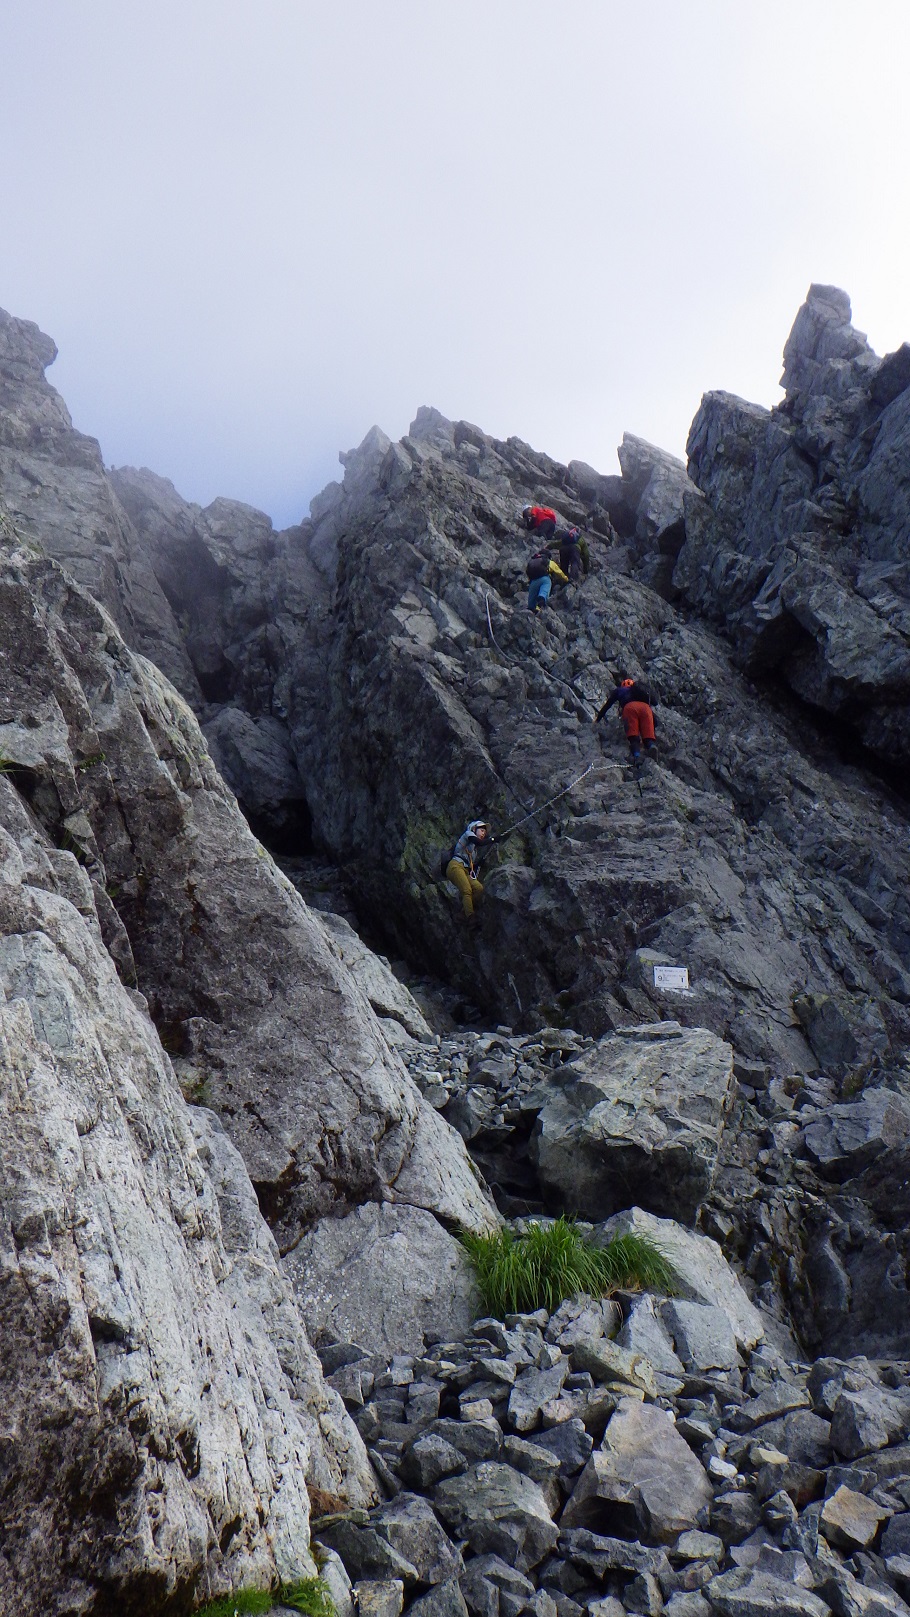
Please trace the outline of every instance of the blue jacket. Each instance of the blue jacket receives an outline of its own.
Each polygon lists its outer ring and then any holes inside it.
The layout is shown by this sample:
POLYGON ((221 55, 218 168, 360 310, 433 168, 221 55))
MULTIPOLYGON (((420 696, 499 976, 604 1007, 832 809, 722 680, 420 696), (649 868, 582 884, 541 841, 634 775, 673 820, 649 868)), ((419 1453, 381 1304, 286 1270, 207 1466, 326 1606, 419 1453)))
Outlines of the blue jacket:
POLYGON ((631 686, 616 686, 609 698, 596 715, 594 722, 598 722, 614 704, 618 705, 621 713, 628 702, 642 702, 650 706, 650 696, 647 690, 641 685, 634 682, 631 686))

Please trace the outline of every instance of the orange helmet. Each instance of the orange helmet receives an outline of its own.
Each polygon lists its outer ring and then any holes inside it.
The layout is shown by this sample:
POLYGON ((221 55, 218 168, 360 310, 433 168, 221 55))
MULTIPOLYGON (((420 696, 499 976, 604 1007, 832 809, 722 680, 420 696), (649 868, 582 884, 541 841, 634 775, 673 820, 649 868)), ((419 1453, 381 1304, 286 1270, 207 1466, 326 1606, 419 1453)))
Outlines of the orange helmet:
POLYGON ((625 688, 633 686, 635 682, 632 678, 626 678, 621 681, 621 688, 625 688))

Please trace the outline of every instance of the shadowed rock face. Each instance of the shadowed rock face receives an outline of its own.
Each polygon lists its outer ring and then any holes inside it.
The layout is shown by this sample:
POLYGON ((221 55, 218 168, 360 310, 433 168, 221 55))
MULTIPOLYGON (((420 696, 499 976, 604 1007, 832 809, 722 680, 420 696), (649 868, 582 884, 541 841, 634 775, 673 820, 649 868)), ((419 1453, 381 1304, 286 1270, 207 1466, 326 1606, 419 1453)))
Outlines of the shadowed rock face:
POLYGON ((784 350, 784 402, 771 412, 724 393, 707 393, 693 423, 688 443, 689 472, 705 499, 686 497, 686 540, 674 573, 674 584, 690 603, 726 625, 741 665, 753 670, 775 669, 799 698, 835 717, 880 759, 906 762, 910 757, 907 720, 910 678, 910 347, 879 360, 851 324, 849 299, 834 287, 812 286, 784 350))
MULTIPOLYGON (((799 994, 826 996, 847 1030, 882 1024, 886 1051, 906 1036, 910 1000, 906 809, 882 784, 847 766, 807 710, 749 684, 727 642, 642 582, 669 533, 678 547, 681 507, 702 512, 703 495, 685 493, 682 467, 633 439, 626 444, 628 544, 601 539, 616 493, 511 439, 506 444, 424 409, 399 445, 375 430, 345 461, 345 479, 314 503, 313 521, 284 535, 258 580, 259 612, 267 617, 277 589, 287 590, 271 687, 263 686, 262 629, 244 637, 239 615, 231 619, 232 704, 286 725, 317 841, 346 865, 363 915, 399 952, 448 976, 492 1014, 514 1023, 529 1015, 596 1031, 666 1013, 729 1038, 740 1053, 806 1071, 820 1058, 793 1007, 799 994), (520 818, 593 763, 596 769, 550 812, 531 819, 504 849, 490 879, 481 936, 466 940, 439 873, 439 857, 471 816, 482 811, 499 826, 520 818), (557 594, 547 615, 530 620, 524 602, 526 539, 518 533, 517 512, 528 499, 541 499, 588 529, 594 569, 575 598, 557 594), (621 765, 626 751, 616 718, 595 729, 590 720, 620 667, 643 676, 657 699, 661 760, 640 794, 621 765), (641 948, 691 968, 691 993, 667 999, 641 966, 641 948)), ((164 520, 162 506, 139 507, 138 493, 131 505, 141 539, 164 520)), ((238 564, 236 589, 253 588, 238 564)), ((124 500, 134 473, 119 473, 124 500)))

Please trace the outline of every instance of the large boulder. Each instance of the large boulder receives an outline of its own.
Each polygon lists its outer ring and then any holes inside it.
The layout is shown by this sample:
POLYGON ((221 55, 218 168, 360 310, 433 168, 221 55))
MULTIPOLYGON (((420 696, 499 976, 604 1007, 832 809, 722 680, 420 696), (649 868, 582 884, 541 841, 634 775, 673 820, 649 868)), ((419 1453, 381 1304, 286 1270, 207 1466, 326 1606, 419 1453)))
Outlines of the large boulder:
POLYGON ((739 1347, 752 1349, 764 1335, 763 1319, 715 1241, 709 1237, 683 1228, 672 1220, 659 1218, 639 1208, 632 1208, 606 1221, 595 1233, 595 1240, 604 1245, 618 1235, 632 1233, 645 1237, 658 1247, 673 1271, 676 1295, 721 1310, 729 1321, 739 1347))
POLYGON ((492 1553, 500 1556, 510 1565, 525 1573, 538 1564, 557 1542, 560 1532, 553 1521, 543 1492, 539 1485, 507 1465, 487 1460, 474 1466, 460 1476, 448 1478, 437 1486, 434 1495, 435 1507, 457 1539, 464 1540, 476 1554, 492 1553))
POLYGON ((733 1094, 732 1048, 708 1031, 674 1029, 674 1036, 640 1043, 609 1034, 594 1049, 567 1064, 540 1114, 532 1143, 539 1176, 546 1192, 569 1210, 594 1220, 603 1220, 633 1200, 657 1213, 693 1220, 697 1207, 711 1189, 725 1114, 733 1094))
POLYGON ((623 1537, 640 1537, 651 1543, 673 1542, 684 1530, 695 1527, 700 1510, 713 1500, 713 1488, 703 1467, 677 1429, 670 1412, 629 1399, 622 1399, 608 1424, 601 1447, 591 1455, 561 1516, 561 1528, 582 1527, 623 1537))
POLYGON ((804 1134, 805 1147, 824 1177, 840 1182, 849 1180, 886 1155, 894 1159, 895 1168, 910 1155, 910 1100, 890 1089, 878 1088, 866 1091, 859 1100, 836 1105, 819 1114, 806 1126, 804 1134))
POLYGON ((450 1340, 467 1334, 480 1304, 465 1251, 431 1214, 417 1207, 367 1203, 343 1217, 324 1217, 282 1261, 309 1328, 316 1340, 363 1342, 373 1351, 421 1353, 426 1332, 450 1340))

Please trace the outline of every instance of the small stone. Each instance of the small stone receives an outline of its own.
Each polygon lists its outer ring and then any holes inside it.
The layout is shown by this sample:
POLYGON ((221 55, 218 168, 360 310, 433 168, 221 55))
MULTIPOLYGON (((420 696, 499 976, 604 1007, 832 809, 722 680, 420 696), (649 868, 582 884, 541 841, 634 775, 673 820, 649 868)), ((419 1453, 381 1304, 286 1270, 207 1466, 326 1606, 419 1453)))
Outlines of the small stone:
POLYGON ((824 1473, 785 1459, 783 1464, 779 1462, 762 1466, 756 1475, 754 1482, 755 1493, 761 1502, 782 1491, 789 1495, 800 1510, 824 1493, 824 1473))
POLYGON ((405 1453, 401 1462, 401 1474, 405 1481, 422 1489, 429 1489, 444 1477, 458 1473, 466 1469, 468 1461, 463 1453, 435 1433, 424 1433, 405 1453))
POLYGON ((642 1573, 636 1575, 626 1587, 623 1597, 626 1610, 638 1614, 642 1617, 659 1617, 664 1608, 663 1597, 657 1580, 652 1573, 642 1573))
POLYGON ((772 1532, 778 1532, 797 1520, 798 1512, 793 1501, 787 1493, 782 1490, 773 1495, 766 1501, 762 1513, 763 1520, 772 1532))
POLYGON ((572 1349, 572 1363, 575 1370, 588 1370, 597 1381, 611 1383, 626 1383, 653 1397, 656 1392, 654 1367, 643 1357, 630 1351, 607 1339, 581 1341, 572 1349))
POLYGON ((534 1585, 530 1580, 495 1554, 483 1554, 468 1561, 460 1580, 460 1587, 470 1610, 478 1617, 499 1617, 501 1592, 508 1592, 523 1601, 533 1597, 534 1585))
POLYGON ((661 1314, 674 1340, 676 1351, 687 1369, 707 1370, 736 1368, 738 1361, 737 1344, 730 1322, 725 1312, 719 1307, 680 1300, 671 1300, 664 1304, 661 1314))
POLYGON ((412 1562, 402 1555, 378 1532, 371 1526, 360 1527, 348 1519, 331 1520, 314 1535, 319 1543, 323 1543, 337 1552, 350 1575, 362 1582, 379 1583, 402 1582, 412 1584, 418 1581, 417 1571, 412 1562))
POLYGON ((910 1586, 910 1555, 906 1554, 884 1556, 885 1565, 890 1576, 905 1587, 910 1586))
POLYGON ((548 1400, 557 1396, 561 1391, 571 1365, 567 1358, 561 1358, 552 1367, 543 1369, 531 1368, 523 1372, 517 1379, 509 1397, 508 1416, 517 1433, 529 1432, 539 1425, 543 1406, 548 1400))
POLYGON ((447 1479, 437 1485, 434 1494, 436 1509, 459 1539, 465 1540, 476 1553, 496 1553, 523 1572, 535 1565, 553 1548, 559 1536, 540 1486, 507 1465, 494 1462, 480 1462, 461 1476, 447 1479))
POLYGON ((570 1561, 573 1567, 578 1567, 602 1581, 610 1570, 620 1570, 630 1572, 651 1572, 660 1579, 670 1571, 666 1553, 662 1548, 644 1546, 638 1542, 600 1534, 584 1529, 567 1529, 559 1534, 559 1552, 570 1561))
POLYGON ((357 1361, 368 1359, 369 1355, 366 1349, 356 1344, 347 1342, 340 1342, 318 1346, 317 1352, 325 1377, 328 1378, 341 1368, 357 1361))
POLYGON ((335 1611, 335 1617, 354 1617, 354 1606, 351 1581, 340 1557, 333 1550, 322 1548, 319 1570, 321 1580, 328 1589, 335 1611))
POLYGON ((557 1617, 584 1617, 584 1607, 570 1596, 557 1590, 553 1595, 557 1613, 557 1617))
POLYGON ((540 1585, 548 1587, 555 1595, 559 1593, 575 1596, 590 1588, 591 1578, 589 1574, 559 1554, 553 1554, 538 1568, 535 1574, 540 1585))
POLYGON ((428 1432, 441 1437, 462 1453, 472 1463, 480 1460, 495 1459, 501 1450, 503 1439, 502 1429, 496 1420, 489 1418, 479 1421, 462 1421, 444 1418, 432 1422, 428 1432))
POLYGON ((468 1609, 458 1581, 453 1578, 436 1584, 428 1591, 411 1602, 408 1609, 408 1617, 437 1617, 468 1617, 468 1609))
POLYGON ((831 1442, 837 1453, 851 1459, 885 1447, 903 1435, 910 1424, 910 1406, 884 1388, 870 1386, 860 1391, 843 1390, 837 1400, 831 1424, 831 1442))
POLYGON ((637 1356, 641 1356, 648 1360, 654 1368, 660 1389, 664 1390, 669 1382, 678 1392, 684 1372, 683 1364, 675 1352, 669 1331, 656 1309, 654 1298, 648 1293, 643 1293, 633 1300, 626 1319, 616 1338, 616 1344, 637 1356))
POLYGON ((404 1586, 402 1580, 361 1580, 354 1584, 354 1595, 359 1617, 400 1617, 404 1602, 404 1586))
POLYGON ((540 1484, 556 1480, 560 1471, 560 1462, 557 1456, 545 1448, 513 1435, 505 1437, 502 1454, 503 1461, 511 1465, 516 1469, 540 1484))
POLYGON ((415 1382, 409 1389, 405 1413, 406 1422, 411 1423, 425 1422, 438 1418, 439 1412, 441 1387, 438 1383, 434 1385, 426 1382, 415 1382))
POLYGON ((677 1592, 673 1594, 665 1607, 665 1617, 712 1617, 712 1609, 706 1599, 700 1592, 677 1592))
POLYGON ((721 1559, 724 1551, 724 1542, 717 1536, 694 1528, 681 1534, 676 1544, 670 1551, 671 1559, 685 1561, 721 1559))
POLYGON ((730 1423, 737 1432, 746 1432, 792 1410, 810 1406, 810 1396, 804 1387, 779 1382, 770 1386, 731 1415, 730 1423))
POLYGON ((800 1409, 753 1429, 753 1440, 781 1450, 792 1460, 819 1468, 829 1465, 832 1459, 830 1422, 808 1409, 800 1409))
POLYGON ((463 1421, 473 1422, 490 1420, 493 1416, 493 1403, 487 1398, 468 1398, 459 1401, 459 1407, 463 1421))
POLYGON ((560 1480, 564 1482, 571 1480, 582 1470, 591 1454, 594 1445, 592 1436, 587 1432, 581 1420, 573 1418, 549 1430, 532 1434, 527 1441, 550 1452, 558 1459, 560 1480))
POLYGON ((622 1323, 622 1311, 617 1303, 609 1299, 595 1299, 582 1295, 563 1302, 552 1316, 545 1333, 546 1339, 567 1353, 582 1340, 595 1340, 611 1335, 622 1323))
POLYGON ((829 1617, 828 1605, 811 1591, 792 1583, 785 1582, 758 1568, 738 1568, 713 1579, 705 1590, 711 1608, 725 1617, 829 1617))
POLYGON ((414 1493, 401 1492, 395 1499, 380 1506, 371 1513, 371 1525, 402 1557, 416 1568, 419 1582, 426 1584, 436 1584, 457 1577, 462 1569, 461 1557, 441 1527, 429 1502, 414 1493))
POLYGON ((349 1408, 362 1406, 373 1390, 374 1377, 368 1366, 351 1363, 342 1366, 326 1378, 326 1383, 338 1393, 349 1408))
POLYGON ((884 1557, 901 1555, 906 1556, 910 1555, 910 1512, 901 1511, 890 1519, 882 1537, 881 1553, 884 1557))
POLYGON ((710 1510, 710 1527, 728 1545, 741 1543, 760 1523, 760 1508, 758 1502, 752 1495, 741 1492, 728 1492, 715 1497, 710 1510))
POLYGON ((908 1607, 898 1594, 884 1586, 884 1581, 877 1576, 873 1584, 862 1583, 852 1575, 847 1567, 831 1568, 826 1578, 819 1584, 819 1592, 828 1603, 837 1617, 908 1617, 908 1607))
POLYGON ((386 1497, 390 1498, 395 1496, 402 1490, 402 1483, 396 1471, 393 1470, 382 1452, 377 1448, 368 1448, 367 1452, 386 1497))
POLYGON ((821 1530, 829 1542, 851 1551, 868 1548, 873 1542, 883 1522, 889 1518, 890 1513, 866 1496, 841 1486, 823 1505, 821 1513, 821 1530))
POLYGON ((523 1610, 532 1617, 558 1617, 558 1608, 552 1595, 546 1589, 540 1588, 527 1603, 523 1610))

